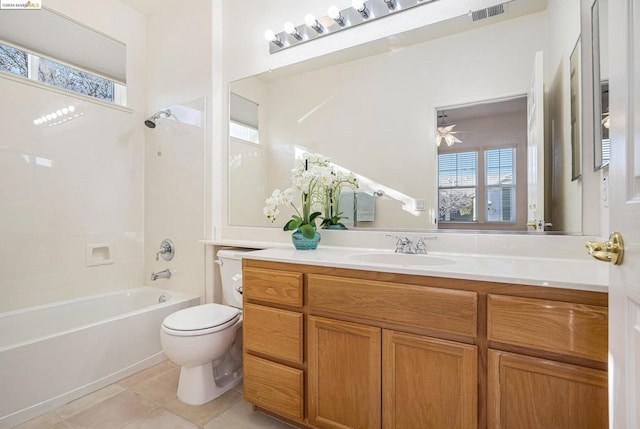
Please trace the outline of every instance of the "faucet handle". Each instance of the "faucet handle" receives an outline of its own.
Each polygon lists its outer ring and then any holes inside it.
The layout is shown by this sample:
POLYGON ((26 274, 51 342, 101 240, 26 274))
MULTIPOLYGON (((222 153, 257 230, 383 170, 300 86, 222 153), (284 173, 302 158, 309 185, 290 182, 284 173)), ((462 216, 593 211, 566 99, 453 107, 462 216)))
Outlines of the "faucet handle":
POLYGON ((166 239, 161 242, 160 248, 156 254, 156 261, 159 261, 160 254, 162 257, 166 262, 172 260, 175 254, 175 245, 170 239, 166 239))
POLYGON ((396 238, 396 247, 395 252, 398 253, 403 253, 404 249, 404 245, 405 247, 409 238, 393 234, 386 234, 387 238, 388 237, 396 238))
POLYGON ((435 236, 421 236, 416 243, 415 248, 416 246, 416 253, 423 254, 427 254, 427 250, 425 240, 435 240, 438 238, 435 236))

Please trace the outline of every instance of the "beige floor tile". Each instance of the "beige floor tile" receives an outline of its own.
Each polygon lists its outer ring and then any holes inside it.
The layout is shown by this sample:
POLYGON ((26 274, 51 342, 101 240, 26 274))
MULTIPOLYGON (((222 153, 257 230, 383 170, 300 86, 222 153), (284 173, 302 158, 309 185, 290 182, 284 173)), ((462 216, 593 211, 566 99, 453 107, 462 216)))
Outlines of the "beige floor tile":
POLYGON ((50 412, 45 414, 14 427, 14 429, 48 429, 61 422, 62 418, 53 412, 50 412))
POLYGON ((177 389, 179 378, 180 368, 174 366, 163 371, 145 381, 141 381, 129 388, 148 399, 163 405, 176 398, 177 389))
POLYGON ((112 384, 69 403, 55 410, 55 411, 63 420, 82 411, 97 404, 123 392, 125 389, 119 385, 112 384))
POLYGON ((130 387, 141 382, 143 382, 160 374, 171 369, 176 368, 175 364, 168 360, 166 360, 156 365, 132 375, 116 383, 124 387, 130 387))
POLYGON ((209 402, 199 406, 190 406, 182 403, 177 398, 165 404, 165 408, 174 413, 179 415, 196 424, 201 426, 218 416, 237 403, 242 400, 241 395, 232 389, 223 395, 209 402))
POLYGON ((259 412, 254 412, 251 404, 243 400, 241 400, 226 411, 206 424, 203 429, 219 429, 221 428, 228 429, 291 429, 292 426, 259 412))
POLYGON ((145 418, 132 423, 124 427, 123 429, 198 429, 200 426, 190 422, 183 418, 169 412, 161 407, 151 412, 151 414, 145 418))
POLYGON ((136 393, 131 391, 125 391, 108 399, 73 416, 66 420, 74 429, 96 428, 97 429, 119 429, 131 423, 144 419, 149 416, 152 411, 159 407, 158 404, 142 397, 136 393))
POLYGON ((64 421, 62 421, 50 427, 49 429, 73 429, 73 427, 64 421))

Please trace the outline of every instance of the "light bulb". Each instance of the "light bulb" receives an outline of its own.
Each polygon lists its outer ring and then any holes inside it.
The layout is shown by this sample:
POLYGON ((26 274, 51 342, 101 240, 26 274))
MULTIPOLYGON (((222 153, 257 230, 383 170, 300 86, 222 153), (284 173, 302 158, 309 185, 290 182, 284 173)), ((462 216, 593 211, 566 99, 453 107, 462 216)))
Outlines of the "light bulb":
POLYGON ((291 35, 292 35, 297 31, 293 23, 291 22, 286 22, 284 25, 284 31, 291 35))
POLYGON ((74 112, 75 110, 75 106, 71 105, 68 107, 68 109, 70 112, 74 112))
POLYGON ((369 18, 370 14, 369 10, 366 6, 363 0, 353 0, 352 3, 353 8, 357 10, 364 19, 365 19, 369 18))
POLYGON ((396 5, 396 1, 394 0, 384 0, 390 10, 391 10, 395 9, 396 5))
POLYGON ((342 17, 339 9, 337 6, 333 5, 328 8, 328 15, 331 19, 336 20, 342 17))
POLYGON ((312 27, 313 27, 318 23, 314 15, 312 14, 307 14, 305 17, 305 22, 307 26, 312 27))
POLYGON ((67 109, 66 107, 62 109, 62 113, 66 115, 67 114, 69 113, 68 107, 67 109))
POLYGON ((57 110, 56 113, 58 116, 62 116, 63 113, 62 110, 57 110))
POLYGON ((297 40, 302 40, 302 36, 298 31, 294 24, 291 22, 286 22, 284 25, 284 31, 293 37, 297 40))
POLYGON ((267 41, 273 43, 278 46, 282 48, 283 44, 279 37, 271 30, 269 29, 265 31, 264 36, 267 41))
POLYGON ((328 16, 341 26, 344 26, 346 23, 343 16, 340 11, 338 7, 334 5, 333 5, 329 7, 328 12, 328 16))
POLYGON ((268 30, 265 31, 264 36, 266 40, 270 42, 274 42, 277 38, 273 30, 268 29, 268 30))
POLYGON ((318 21, 313 14, 307 14, 305 17, 305 21, 306 25, 310 27, 316 31, 318 33, 322 33, 324 32, 324 28, 318 21))

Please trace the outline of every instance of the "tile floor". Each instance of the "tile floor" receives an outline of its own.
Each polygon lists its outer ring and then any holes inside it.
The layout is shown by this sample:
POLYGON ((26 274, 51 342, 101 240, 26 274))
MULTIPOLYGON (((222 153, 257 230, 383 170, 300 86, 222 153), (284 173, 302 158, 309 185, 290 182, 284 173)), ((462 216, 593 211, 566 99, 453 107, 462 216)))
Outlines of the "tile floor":
POLYGON ((223 395, 199 407, 185 405, 177 399, 176 393, 180 369, 168 360, 157 365, 67 404, 53 411, 15 427, 15 429, 82 429, 86 428, 109 429, 259 429, 291 429, 291 426, 258 412, 254 412, 251 405, 242 399, 241 385, 223 395))

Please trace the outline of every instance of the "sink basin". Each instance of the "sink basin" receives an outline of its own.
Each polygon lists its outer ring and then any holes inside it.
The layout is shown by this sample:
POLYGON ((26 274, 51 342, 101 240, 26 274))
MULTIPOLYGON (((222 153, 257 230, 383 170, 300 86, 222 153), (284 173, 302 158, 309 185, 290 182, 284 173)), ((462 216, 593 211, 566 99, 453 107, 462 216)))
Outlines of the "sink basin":
POLYGON ((357 253, 348 255, 347 258, 356 261, 391 265, 412 266, 430 266, 447 265, 456 263, 455 260, 443 257, 421 254, 388 253, 383 252, 378 253, 357 253))

